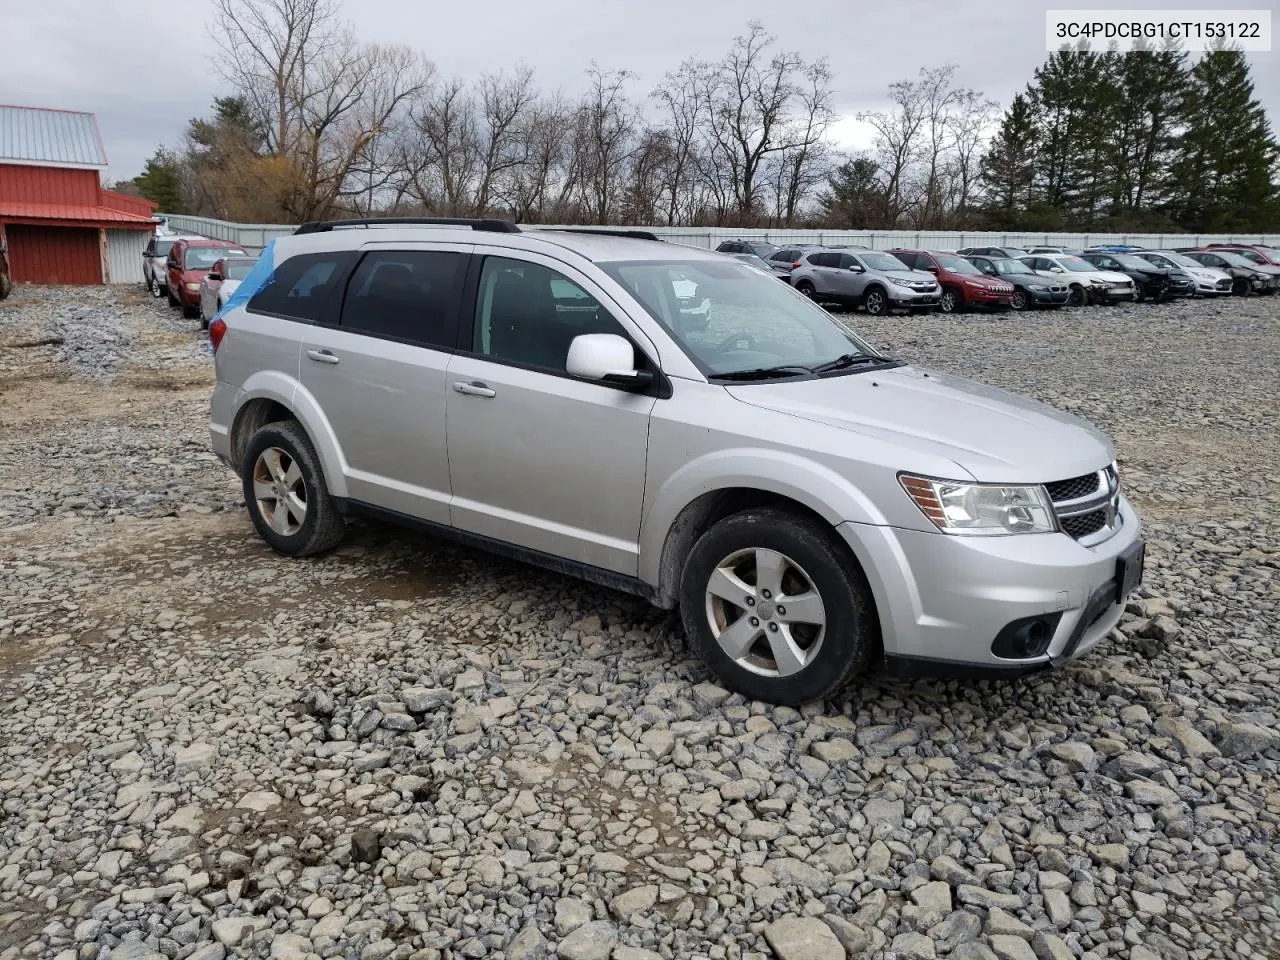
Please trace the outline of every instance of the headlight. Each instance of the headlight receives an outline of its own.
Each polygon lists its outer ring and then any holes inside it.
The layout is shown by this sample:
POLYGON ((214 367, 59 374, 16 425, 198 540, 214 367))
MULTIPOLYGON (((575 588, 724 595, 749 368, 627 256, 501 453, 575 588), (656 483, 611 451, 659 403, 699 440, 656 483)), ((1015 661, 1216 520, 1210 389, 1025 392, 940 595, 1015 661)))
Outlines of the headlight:
POLYGON ((1052 505, 1041 485, 1021 486, 969 483, 932 479, 903 474, 899 478, 906 493, 931 522, 943 532, 962 535, 1003 535, 1021 533, 1054 533, 1058 528, 1052 505))
POLYGON ((189 282, 185 284, 186 288, 190 291, 198 291, 201 285, 197 282, 189 282))
POLYGON ((911 287, 915 281, 906 278, 894 277, 890 277, 891 282, 897 285, 905 287, 911 287))

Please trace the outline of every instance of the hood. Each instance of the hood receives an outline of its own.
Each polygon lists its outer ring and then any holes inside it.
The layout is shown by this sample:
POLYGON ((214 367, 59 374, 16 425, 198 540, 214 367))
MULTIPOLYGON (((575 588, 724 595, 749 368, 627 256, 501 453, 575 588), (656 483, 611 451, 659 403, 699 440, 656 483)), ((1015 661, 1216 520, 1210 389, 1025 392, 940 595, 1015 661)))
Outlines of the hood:
POLYGON ((951 275, 961 282, 981 286, 989 290, 1000 292, 1012 292, 1012 284, 1008 281, 990 277, 984 274, 953 274, 951 275))
POLYGON ((1082 276, 1088 276, 1092 279, 1111 284, 1120 283, 1131 283, 1133 278, 1129 274, 1108 270, 1097 269, 1087 274, 1079 274, 1082 276))
MULTIPOLYGON (((926 271, 907 269, 901 270, 894 270, 880 271, 884 276, 892 278, 899 278, 919 283, 937 284, 937 278, 932 274, 926 271)), ((874 273, 877 271, 869 271, 874 273)))
POLYGON ((1195 267, 1180 268, 1196 278, 1212 282, 1217 282, 1223 279, 1230 279, 1230 275, 1226 272, 1217 268, 1207 267, 1195 267))
MULTIPOLYGON (((961 378, 907 366, 858 374, 787 382, 728 386, 727 391, 741 402, 825 424, 928 455, 952 459, 960 473, 955 479, 966 479, 965 473, 980 481, 1039 483, 1071 478, 1098 470, 1116 458, 1113 446, 1105 436, 1080 419, 1033 400, 961 378)), ((901 469, 911 469, 910 459, 905 457, 901 469)), ((850 451, 857 450, 857 441, 851 438, 850 451)))

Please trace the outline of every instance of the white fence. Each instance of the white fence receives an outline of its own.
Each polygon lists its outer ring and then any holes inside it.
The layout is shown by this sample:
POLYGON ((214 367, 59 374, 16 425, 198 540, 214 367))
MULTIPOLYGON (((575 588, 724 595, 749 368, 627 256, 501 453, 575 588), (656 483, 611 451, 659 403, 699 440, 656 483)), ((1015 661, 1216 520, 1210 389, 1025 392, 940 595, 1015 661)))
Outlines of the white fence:
MULTIPOLYGON (((764 239, 775 243, 858 244, 875 249, 906 248, 952 250, 970 246, 1013 246, 1057 245, 1081 248, 1105 244, 1128 244, 1156 249, 1203 245, 1208 243, 1227 242, 1280 245, 1280 234, 1031 233, 1027 232, 805 230, 793 229, 650 226, 636 229, 650 230, 662 239, 691 246, 710 249, 727 239, 764 239)), ((283 224, 240 224, 203 217, 164 214, 172 229, 197 233, 207 237, 232 241, 255 253, 260 251, 270 239, 291 233, 295 226, 283 224)))

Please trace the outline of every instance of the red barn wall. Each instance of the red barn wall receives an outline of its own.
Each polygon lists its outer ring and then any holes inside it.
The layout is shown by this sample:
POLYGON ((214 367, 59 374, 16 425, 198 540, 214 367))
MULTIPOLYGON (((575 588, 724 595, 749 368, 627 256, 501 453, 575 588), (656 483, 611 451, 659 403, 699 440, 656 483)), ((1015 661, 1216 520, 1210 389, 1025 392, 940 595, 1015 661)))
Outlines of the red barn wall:
POLYGON ((74 204, 88 206, 99 206, 99 179, 97 170, 68 169, 6 164, 0 164, 0 200, 29 203, 74 204))
POLYGON ((9 224, 6 228, 12 277, 13 281, 40 284, 97 284, 103 282, 100 245, 97 228, 52 227, 9 224))

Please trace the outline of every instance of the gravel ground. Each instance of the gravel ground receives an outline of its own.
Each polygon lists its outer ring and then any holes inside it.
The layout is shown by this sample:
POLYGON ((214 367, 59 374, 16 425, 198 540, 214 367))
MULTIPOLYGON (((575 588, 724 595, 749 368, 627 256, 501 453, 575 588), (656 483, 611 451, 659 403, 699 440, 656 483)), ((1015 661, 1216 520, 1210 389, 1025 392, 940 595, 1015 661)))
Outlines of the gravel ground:
POLYGON ((1148 577, 1116 634, 1085 659, 1062 671, 1005 684, 866 679, 837 701, 794 710, 747 702, 718 688, 688 655, 676 619, 629 597, 396 530, 361 523, 337 553, 304 562, 275 557, 252 532, 235 479, 208 454, 205 417, 211 374, 206 337, 141 292, 20 288, 0 316, 0 959, 469 958, 612 960, 842 957, 1167 960, 1280 956, 1280 670, 1279 475, 1280 298, 1068 311, 1045 316, 849 319, 898 356, 1026 392, 1089 418, 1117 439, 1124 482, 1148 524, 1148 577))

